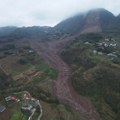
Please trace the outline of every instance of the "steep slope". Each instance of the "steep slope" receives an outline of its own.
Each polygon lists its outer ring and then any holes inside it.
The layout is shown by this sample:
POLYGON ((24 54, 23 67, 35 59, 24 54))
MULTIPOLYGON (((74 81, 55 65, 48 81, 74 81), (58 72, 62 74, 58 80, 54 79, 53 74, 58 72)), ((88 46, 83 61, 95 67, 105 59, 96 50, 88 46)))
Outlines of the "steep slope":
POLYGON ((119 18, 120 18, 119 16, 117 17, 112 14, 112 13, 104 9, 100 8, 101 9, 95 9, 91 10, 86 13, 81 14, 76 16, 63 21, 54 27, 59 30, 70 34, 81 33, 90 33, 107 32, 119 32, 120 28, 120 22, 119 18))
POLYGON ((66 34, 73 35, 77 34, 94 33, 99 33, 101 32, 106 33, 110 33, 119 32, 120 30, 120 15, 116 16, 115 16, 110 12, 104 9, 100 8, 101 9, 94 9, 89 11, 85 13, 82 13, 67 19, 61 22, 54 27, 39 27, 41 26, 25 27, 18 28, 16 27, 4 27, 0 28, 0 37, 2 37, 6 36, 9 38, 17 39, 26 38, 39 38, 43 40, 55 40, 66 34))
POLYGON ((103 32, 117 32, 118 30, 119 27, 120 29, 120 26, 116 26, 120 23, 120 21, 117 21, 117 17, 113 15, 113 14, 108 11, 104 10, 103 9, 100 13, 100 22, 103 32))
POLYGON ((120 21, 120 13, 117 17, 117 19, 119 19, 120 21))
POLYGON ((91 11, 87 13, 87 15, 85 19, 85 23, 81 32, 82 33, 88 33, 92 32, 97 33, 98 32, 102 32, 101 23, 100 25, 100 20, 101 16, 100 18, 100 12, 98 12, 102 10, 97 9, 99 10, 91 10, 91 11))
MULTIPOLYGON (((94 34, 85 34, 87 35, 82 35, 79 37, 64 49, 62 53, 62 57, 69 65, 72 69, 72 74, 71 76, 72 84, 76 91, 77 92, 81 95, 88 96, 90 97, 92 101, 100 115, 102 120, 120 120, 120 107, 119 109, 120 103, 120 76, 120 55, 116 58, 112 58, 107 56, 108 52, 108 47, 104 48, 104 51, 100 50, 98 45, 101 41, 105 42, 104 38, 100 37, 100 35, 94 34), (98 54, 101 53, 103 54, 98 54), (115 61, 117 60, 118 62, 115 61)), ((110 49, 110 53, 117 51, 120 53, 120 48, 119 46, 120 42, 117 42, 118 46, 118 47, 110 49)))
POLYGON ((120 14, 117 16, 117 20, 116 25, 118 29, 119 32, 120 30, 120 14))
POLYGON ((20 28, 12 27, 8 27, 0 28, 0 37, 8 36, 6 37, 8 38, 14 39, 29 38, 27 39, 34 38, 44 40, 54 40, 58 39, 66 34, 72 35, 90 33, 102 33, 100 32, 107 33, 113 33, 120 32, 120 15, 116 16, 115 16, 110 12, 106 10, 101 8, 102 9, 94 9, 89 11, 85 13, 82 13, 73 17, 67 19, 61 22, 54 27, 39 27, 41 26, 25 27, 20 28))
POLYGON ((62 32, 64 32, 70 34, 74 34, 80 32, 83 26, 84 18, 84 14, 80 14, 80 15, 75 16, 65 20, 61 22, 53 28, 60 30, 62 32))

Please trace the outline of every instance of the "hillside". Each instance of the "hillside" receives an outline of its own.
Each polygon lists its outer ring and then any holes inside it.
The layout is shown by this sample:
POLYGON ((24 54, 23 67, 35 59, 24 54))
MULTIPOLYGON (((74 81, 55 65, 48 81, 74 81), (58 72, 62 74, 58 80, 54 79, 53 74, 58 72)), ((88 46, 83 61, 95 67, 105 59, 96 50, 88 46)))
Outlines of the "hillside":
POLYGON ((120 39, 119 37, 115 40, 113 37, 112 39, 108 38, 107 39, 100 35, 96 34, 88 34, 79 37, 69 45, 63 50, 62 55, 63 59, 70 65, 73 71, 72 78, 71 78, 73 86, 80 95, 83 95, 89 97, 92 101, 100 115, 102 119, 103 120, 119 120, 120 116, 119 116, 120 111, 119 107, 120 105, 119 101, 120 101, 120 54, 120 46, 119 48, 120 43, 120 39), (117 46, 110 46, 114 44, 117 44, 117 46))
POLYGON ((80 15, 75 16, 71 18, 69 18, 61 22, 53 28, 56 28, 57 30, 61 30, 59 31, 64 32, 68 34, 73 34, 77 33, 81 31, 83 26, 83 22, 85 18, 84 19, 84 14, 80 14, 80 15))
POLYGON ((67 35, 85 34, 88 33, 119 33, 120 29, 120 15, 116 16, 115 16, 110 12, 104 9, 94 9, 84 13, 82 13, 67 19, 61 22, 54 27, 43 26, 43 27, 38 26, 28 27, 23 27, 19 28, 15 27, 4 27, 0 28, 0 39, 5 39, 3 40, 10 39, 24 39, 22 38, 33 39, 50 40, 56 40, 61 38, 62 36, 67 35))
MULTIPOLYGON (((50 27, 46 26, 42 27, 38 26, 28 27, 4 27, 0 28, 0 103, 0 108, 6 108, 0 115, 0 120, 14 120, 20 118, 25 120, 33 114, 33 120, 37 120, 35 119, 38 118, 32 108, 29 112, 33 113, 28 115, 21 111, 23 104, 31 105, 31 96, 37 100, 39 100, 42 107, 41 112, 43 109, 44 113, 41 120, 120 120, 120 51, 120 15, 116 16, 104 9, 95 9, 87 12, 79 14, 68 19, 63 21, 54 27, 50 27), (16 98, 12 103, 6 102, 5 98, 10 96, 16 98), (26 98, 25 101, 22 99, 26 98), (25 95, 20 93, 25 93, 25 95)), ((37 106, 35 107, 32 103, 32 107, 37 111, 37 106)), ((38 109, 38 114, 40 111, 38 109)))
POLYGON ((119 32, 120 28, 120 21, 118 20, 119 16, 117 17, 113 15, 113 14, 108 11, 104 9, 93 9, 95 10, 91 10, 85 13, 82 13, 78 15, 71 18, 67 19, 63 21, 54 27, 57 29, 70 34, 79 33, 87 33, 94 32, 92 33, 105 32, 119 32))
POLYGON ((15 29, 7 27, 0 28, 0 41, 15 40, 28 39, 32 39, 30 40, 34 39, 39 40, 37 39, 44 41, 49 40, 51 40, 49 41, 58 39, 64 34, 59 31, 51 27, 46 26, 42 27, 38 26, 34 26, 32 27, 20 27, 19 29, 19 27, 15 29))

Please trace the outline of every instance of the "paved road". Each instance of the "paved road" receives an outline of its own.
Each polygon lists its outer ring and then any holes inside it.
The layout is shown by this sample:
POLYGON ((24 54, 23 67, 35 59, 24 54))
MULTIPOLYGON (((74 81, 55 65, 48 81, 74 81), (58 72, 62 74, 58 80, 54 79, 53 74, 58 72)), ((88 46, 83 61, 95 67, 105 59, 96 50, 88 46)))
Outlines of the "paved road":
POLYGON ((43 115, 43 110, 39 100, 37 101, 40 108, 40 115, 39 115, 37 120, 41 120, 41 119, 43 115))

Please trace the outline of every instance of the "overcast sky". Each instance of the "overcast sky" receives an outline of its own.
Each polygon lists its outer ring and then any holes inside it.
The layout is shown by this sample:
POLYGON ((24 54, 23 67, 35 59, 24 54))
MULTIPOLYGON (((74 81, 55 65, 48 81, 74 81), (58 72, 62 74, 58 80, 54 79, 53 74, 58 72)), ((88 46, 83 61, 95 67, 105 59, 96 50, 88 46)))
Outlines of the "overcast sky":
POLYGON ((45 25, 53 26, 57 24, 59 22, 64 19, 80 12, 86 11, 93 8, 104 8, 110 11, 116 15, 118 15, 119 12, 120 14, 120 0, 0 0, 0 26, 40 26, 47 26, 45 25))

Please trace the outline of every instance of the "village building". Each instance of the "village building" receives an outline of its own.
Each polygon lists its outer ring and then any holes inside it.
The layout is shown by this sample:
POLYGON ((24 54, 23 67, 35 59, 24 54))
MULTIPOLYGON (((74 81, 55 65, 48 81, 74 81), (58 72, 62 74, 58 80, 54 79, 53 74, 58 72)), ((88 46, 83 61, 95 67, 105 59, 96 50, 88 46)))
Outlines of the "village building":
POLYGON ((9 97, 5 97, 5 99, 7 106, 10 106, 8 107, 13 106, 13 103, 14 105, 16 101, 16 97, 12 96, 7 96, 9 97))
POLYGON ((17 99, 13 96, 9 96, 5 98, 6 102, 11 101, 15 101, 17 99))
POLYGON ((38 105, 36 102, 37 101, 31 101, 27 103, 24 103, 21 108, 21 112, 27 116, 29 117, 36 109, 38 105))
POLYGON ((30 104, 23 104, 21 108, 21 112, 25 115, 29 117, 32 113, 33 109, 33 106, 30 104))

